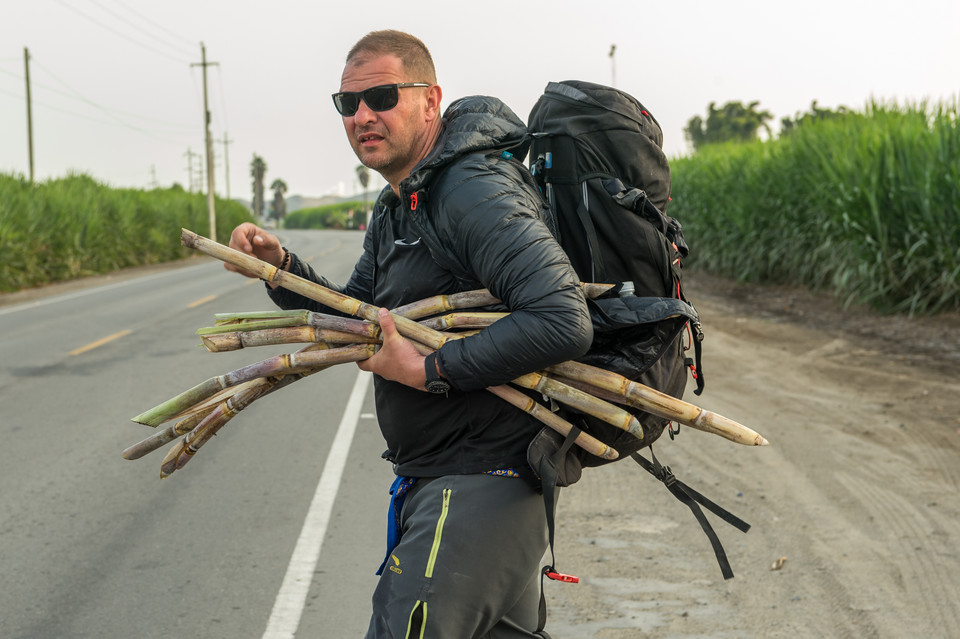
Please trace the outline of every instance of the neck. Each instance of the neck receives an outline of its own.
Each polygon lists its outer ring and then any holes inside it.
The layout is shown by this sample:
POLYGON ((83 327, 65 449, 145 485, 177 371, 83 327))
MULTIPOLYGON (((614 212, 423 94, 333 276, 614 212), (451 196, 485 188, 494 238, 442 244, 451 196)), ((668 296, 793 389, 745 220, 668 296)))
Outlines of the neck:
POLYGON ((415 167, 432 151, 438 140, 442 129, 441 122, 438 118, 430 127, 430 128, 423 137, 423 143, 419 152, 411 163, 403 169, 394 173, 388 174, 381 173, 382 177, 386 180, 395 194, 399 197, 400 195, 399 185, 405 178, 409 177, 415 167))

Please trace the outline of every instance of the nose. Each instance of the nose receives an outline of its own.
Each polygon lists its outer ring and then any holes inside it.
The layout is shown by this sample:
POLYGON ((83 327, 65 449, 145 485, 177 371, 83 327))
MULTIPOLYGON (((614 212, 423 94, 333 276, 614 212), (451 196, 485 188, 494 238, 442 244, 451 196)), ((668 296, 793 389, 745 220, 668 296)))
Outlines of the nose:
POLYGON ((367 104, 361 99, 357 110, 353 117, 356 125, 364 125, 376 121, 377 117, 376 112, 369 108, 367 104))

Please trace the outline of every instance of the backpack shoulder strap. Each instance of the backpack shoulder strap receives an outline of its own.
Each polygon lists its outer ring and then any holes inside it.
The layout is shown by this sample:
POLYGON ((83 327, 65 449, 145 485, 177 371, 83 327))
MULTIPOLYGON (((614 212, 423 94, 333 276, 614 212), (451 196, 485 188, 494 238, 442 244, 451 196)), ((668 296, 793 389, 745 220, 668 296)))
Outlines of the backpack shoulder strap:
POLYGON ((702 505, 728 523, 745 533, 749 530, 750 525, 697 492, 687 486, 673 475, 669 466, 662 466, 656 458, 651 447, 651 462, 637 453, 632 453, 631 457, 643 468, 663 483, 675 497, 690 508, 698 522, 710 541, 721 569, 724 579, 733 578, 733 573, 722 546, 721 542, 698 504, 702 505))

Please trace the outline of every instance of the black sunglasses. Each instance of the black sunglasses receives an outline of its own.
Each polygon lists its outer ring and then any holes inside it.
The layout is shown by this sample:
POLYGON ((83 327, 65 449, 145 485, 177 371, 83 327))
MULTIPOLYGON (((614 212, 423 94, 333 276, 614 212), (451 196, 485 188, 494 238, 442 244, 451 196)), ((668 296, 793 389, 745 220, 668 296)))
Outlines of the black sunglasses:
POLYGON ((332 95, 336 109, 341 115, 347 117, 352 116, 357 112, 361 98, 370 109, 376 112, 388 111, 396 106, 399 100, 399 89, 413 87, 428 87, 433 85, 427 83, 398 83, 375 86, 358 92, 339 92, 332 95))

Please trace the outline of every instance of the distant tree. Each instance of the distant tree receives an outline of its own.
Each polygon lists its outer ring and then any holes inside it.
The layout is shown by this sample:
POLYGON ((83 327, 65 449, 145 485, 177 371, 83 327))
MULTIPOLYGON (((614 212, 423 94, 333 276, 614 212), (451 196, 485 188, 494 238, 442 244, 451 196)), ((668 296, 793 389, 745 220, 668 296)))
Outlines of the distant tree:
POLYGON ((363 219, 362 223, 366 224, 367 202, 367 187, 370 181, 370 171, 365 165, 361 164, 356 167, 357 176, 362 188, 362 205, 363 219))
POLYGON ((356 167, 357 176, 362 188, 365 190, 369 184, 370 176, 370 171, 365 165, 361 164, 356 167))
POLYGON ((708 144, 732 141, 749 141, 755 139, 761 127, 770 135, 771 131, 767 122, 773 119, 773 115, 768 111, 758 109, 760 101, 754 101, 746 105, 739 101, 730 101, 718 109, 715 102, 710 102, 706 120, 699 116, 694 116, 689 120, 684 130, 685 136, 696 151, 708 144))
POLYGON ((281 223, 286 215, 286 205, 284 195, 288 188, 286 183, 282 180, 278 178, 271 183, 270 188, 273 191, 274 197, 272 205, 273 216, 281 223))
POLYGON ((264 180, 267 169, 267 165, 261 156, 254 154, 250 165, 251 175, 253 179, 253 211, 256 216, 262 218, 264 213, 265 200, 264 199, 264 180))
POLYGON ((809 111, 805 113, 798 112, 793 119, 786 117, 781 119, 781 127, 780 134, 785 135, 790 133, 798 128, 812 123, 844 116, 851 112, 846 107, 841 105, 835 110, 820 108, 816 100, 812 100, 809 111))

